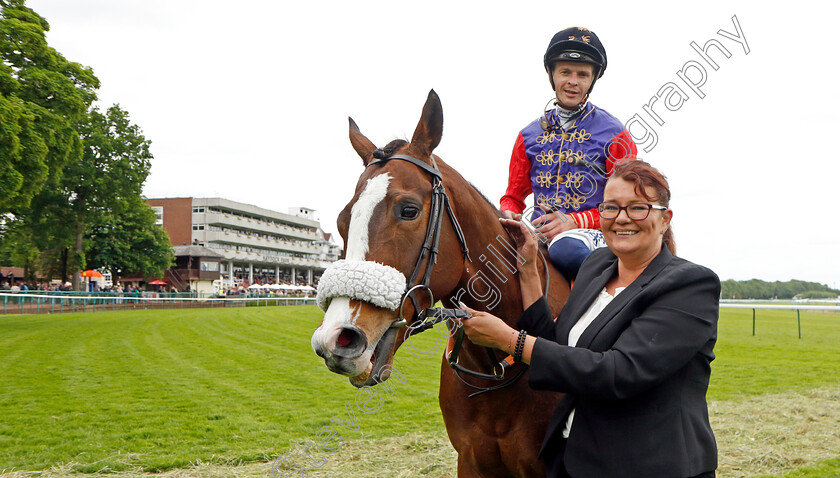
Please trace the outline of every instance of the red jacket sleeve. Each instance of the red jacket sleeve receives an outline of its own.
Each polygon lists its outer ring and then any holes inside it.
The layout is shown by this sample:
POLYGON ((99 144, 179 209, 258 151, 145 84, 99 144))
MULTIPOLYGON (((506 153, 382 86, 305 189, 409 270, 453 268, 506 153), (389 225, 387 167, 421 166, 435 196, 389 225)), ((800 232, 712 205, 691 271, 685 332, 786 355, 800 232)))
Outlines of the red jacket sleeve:
POLYGON ((526 155, 524 141, 521 132, 517 137, 511 156, 509 171, 508 185, 505 195, 501 198, 500 205, 500 210, 508 210, 518 214, 522 213, 525 208, 525 204, 524 200, 532 193, 532 188, 530 178, 530 172, 531 164, 526 155))
MULTIPOLYGON (((636 160, 637 154, 637 147, 630 136, 628 130, 624 130, 612 139, 607 149, 606 168, 607 177, 610 177, 615 167, 626 161, 636 160)), ((580 228, 600 229, 600 215, 598 214, 597 207, 589 210, 570 214, 580 228)))

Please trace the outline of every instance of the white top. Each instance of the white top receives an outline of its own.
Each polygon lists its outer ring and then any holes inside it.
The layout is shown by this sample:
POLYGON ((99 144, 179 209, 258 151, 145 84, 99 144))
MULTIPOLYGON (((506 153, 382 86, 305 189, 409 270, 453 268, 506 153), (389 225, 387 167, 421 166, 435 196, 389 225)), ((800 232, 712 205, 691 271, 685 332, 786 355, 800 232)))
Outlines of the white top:
MULTIPOLYGON (((586 329, 615 297, 611 295, 604 288, 589 307, 571 329, 569 335, 568 345, 574 347, 581 336, 586 329)), ((569 436, 575 413, 575 409, 572 409, 568 418, 562 434, 563 438, 568 438, 569 436)), ((626 288, 618 286, 615 290, 616 296, 626 288)))

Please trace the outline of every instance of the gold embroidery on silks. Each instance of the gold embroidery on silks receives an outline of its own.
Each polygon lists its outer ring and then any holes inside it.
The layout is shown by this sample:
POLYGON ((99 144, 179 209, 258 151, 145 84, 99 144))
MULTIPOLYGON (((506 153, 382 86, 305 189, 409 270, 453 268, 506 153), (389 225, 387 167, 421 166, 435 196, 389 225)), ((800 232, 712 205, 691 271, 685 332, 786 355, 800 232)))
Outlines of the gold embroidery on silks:
POLYGON ((579 189, 583 182, 584 177, 583 172, 573 172, 575 173, 570 173, 560 176, 560 179, 564 181, 565 188, 572 188, 579 189))
POLYGON ((577 130, 563 133, 563 141, 577 141, 578 143, 582 143, 587 141, 591 138, 591 134, 584 129, 582 128, 577 130))
POLYGON ((583 36, 582 35, 581 40, 586 43, 590 43, 590 36, 583 36))
POLYGON ((557 175, 554 175, 549 172, 544 172, 540 171, 535 179, 535 180, 539 186, 543 187, 547 187, 552 186, 556 184, 558 179, 557 175))
POLYGON ((547 130, 549 131, 544 131, 541 135, 536 138, 536 143, 542 145, 548 143, 553 143, 558 137, 558 133, 554 130, 547 130))
POLYGON ((542 151, 537 155, 535 156, 535 160, 541 164, 545 166, 546 165, 552 165, 558 162, 558 153, 554 153, 551 149, 546 151, 542 151))
POLYGON ((542 187, 548 187, 560 184, 567 188, 579 189, 583 183, 584 177, 584 172, 578 172, 563 174, 552 174, 549 172, 539 171, 535 179, 537 184, 542 187))
POLYGON ((562 207, 567 208, 571 208, 576 211, 580 209, 581 205, 585 203, 586 197, 575 194, 564 194, 562 207))
POLYGON ((544 194, 540 193, 536 199, 536 202, 538 206, 543 207, 550 209, 552 207, 553 199, 552 197, 545 196, 544 194))
POLYGON ((537 205, 552 209, 556 208, 567 209, 573 209, 577 212, 584 203, 586 202, 586 197, 576 194, 561 193, 554 197, 545 196, 542 192, 536 199, 537 205))

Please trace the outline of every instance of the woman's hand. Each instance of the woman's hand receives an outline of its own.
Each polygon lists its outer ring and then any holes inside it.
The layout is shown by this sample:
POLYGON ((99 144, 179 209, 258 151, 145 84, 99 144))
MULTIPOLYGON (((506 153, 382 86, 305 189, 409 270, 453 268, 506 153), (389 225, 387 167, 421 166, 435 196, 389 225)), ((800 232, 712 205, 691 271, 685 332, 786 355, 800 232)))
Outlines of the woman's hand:
POLYGON ((506 324, 499 318, 486 312, 473 310, 461 303, 461 308, 469 312, 473 316, 460 320, 465 332, 470 341, 477 345, 496 348, 512 355, 518 332, 506 324))
POLYGON ((515 221, 503 218, 499 221, 511 235, 516 242, 517 250, 521 260, 517 260, 519 273, 521 295, 523 303, 523 307, 527 308, 542 296, 542 283, 539 275, 537 263, 537 257, 539 245, 535 234, 521 221, 515 221))
POLYGON ((516 220, 500 218, 500 222, 505 229, 509 232, 516 243, 517 251, 519 255, 526 262, 518 264, 520 270, 531 267, 535 264, 538 251, 538 243, 535 234, 520 220, 516 220))

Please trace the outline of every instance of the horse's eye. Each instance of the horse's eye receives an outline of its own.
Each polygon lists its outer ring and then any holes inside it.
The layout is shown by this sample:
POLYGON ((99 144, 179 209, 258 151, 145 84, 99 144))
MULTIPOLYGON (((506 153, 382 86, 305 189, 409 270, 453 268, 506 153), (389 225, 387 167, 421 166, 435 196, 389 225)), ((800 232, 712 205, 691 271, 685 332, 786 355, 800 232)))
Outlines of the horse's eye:
POLYGON ((419 215, 420 209, 414 206, 404 206, 400 212, 400 218, 406 220, 411 220, 416 219, 419 215))

